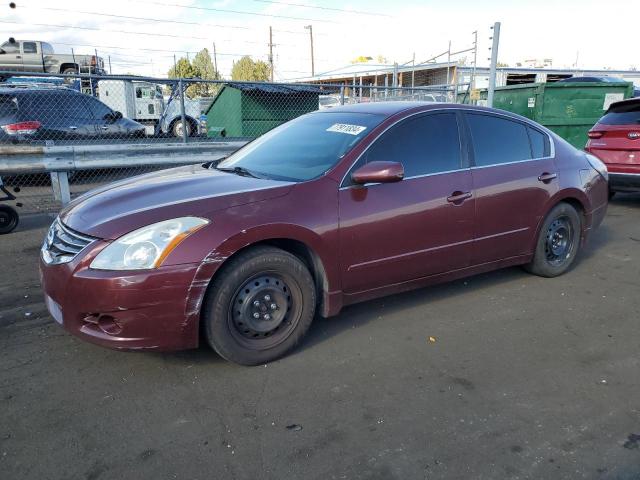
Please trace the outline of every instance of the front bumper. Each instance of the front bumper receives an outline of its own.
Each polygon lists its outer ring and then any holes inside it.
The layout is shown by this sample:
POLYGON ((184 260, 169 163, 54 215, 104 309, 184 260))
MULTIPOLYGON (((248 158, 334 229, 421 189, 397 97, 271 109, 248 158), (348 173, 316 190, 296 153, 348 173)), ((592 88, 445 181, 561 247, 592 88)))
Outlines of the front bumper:
POLYGON ((87 341, 110 348, 125 349, 179 350, 198 347, 198 328, 202 289, 193 287, 200 264, 189 264, 161 267, 155 270, 139 271, 109 271, 93 270, 89 268, 90 262, 107 243, 98 240, 71 262, 55 265, 47 264, 40 258, 40 273, 46 304, 53 318, 69 332, 87 341))

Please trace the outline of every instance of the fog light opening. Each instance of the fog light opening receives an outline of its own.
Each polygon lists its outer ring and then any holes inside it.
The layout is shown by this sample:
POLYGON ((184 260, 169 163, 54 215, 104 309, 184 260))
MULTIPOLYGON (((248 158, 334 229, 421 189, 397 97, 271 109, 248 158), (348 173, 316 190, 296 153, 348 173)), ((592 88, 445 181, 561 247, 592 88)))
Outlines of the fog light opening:
POLYGON ((109 335, 119 335, 122 331, 122 327, 115 319, 115 318, 109 315, 101 315, 98 319, 98 325, 101 330, 109 335))

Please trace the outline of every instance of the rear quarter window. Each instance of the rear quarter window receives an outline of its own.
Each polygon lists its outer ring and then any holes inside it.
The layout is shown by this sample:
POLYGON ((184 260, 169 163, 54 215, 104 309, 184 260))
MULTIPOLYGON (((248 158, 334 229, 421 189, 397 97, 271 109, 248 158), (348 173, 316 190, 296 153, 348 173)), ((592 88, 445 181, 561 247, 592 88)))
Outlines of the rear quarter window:
POLYGON ((550 149, 548 136, 537 130, 533 128, 528 126, 527 128, 531 145, 532 154, 533 158, 542 158, 546 157, 550 155, 550 149))

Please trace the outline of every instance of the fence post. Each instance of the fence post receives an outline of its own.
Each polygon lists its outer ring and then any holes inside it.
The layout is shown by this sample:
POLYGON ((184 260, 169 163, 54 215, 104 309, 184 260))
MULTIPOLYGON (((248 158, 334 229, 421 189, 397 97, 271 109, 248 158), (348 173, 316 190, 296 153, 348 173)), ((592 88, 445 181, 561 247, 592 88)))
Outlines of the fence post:
POLYGON ((343 105, 345 104, 345 88, 343 84, 340 88, 340 104, 343 105))
POLYGON ((52 172, 50 173, 52 189, 53 189, 54 199, 60 201, 63 206, 70 202, 70 193, 68 179, 68 173, 65 171, 61 171, 59 172, 52 172))
POLYGON ((184 95, 185 91, 183 87, 183 79, 180 77, 178 86, 180 95, 180 109, 181 117, 182 131, 183 143, 187 143, 187 127, 185 114, 185 110, 184 95))

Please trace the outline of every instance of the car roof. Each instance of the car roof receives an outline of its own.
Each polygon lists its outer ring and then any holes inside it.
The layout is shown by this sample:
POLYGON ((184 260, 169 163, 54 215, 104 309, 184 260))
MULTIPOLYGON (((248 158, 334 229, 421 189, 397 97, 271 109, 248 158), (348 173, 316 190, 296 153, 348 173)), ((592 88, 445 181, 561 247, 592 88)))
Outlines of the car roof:
POLYGON ((418 101, 385 101, 368 103, 352 104, 333 107, 325 110, 320 110, 313 113, 365 113, 382 115, 388 117, 401 113, 411 113, 434 110, 451 109, 489 113, 498 113, 503 116, 507 116, 517 120, 524 121, 528 123, 534 123, 529 119, 514 113, 502 110, 491 108, 465 104, 418 101))
POLYGON ((81 95, 81 93, 75 90, 66 87, 48 86, 35 86, 32 84, 23 86, 14 84, 16 86, 0 86, 0 94, 7 95, 28 95, 34 93, 55 93, 68 94, 81 95))

